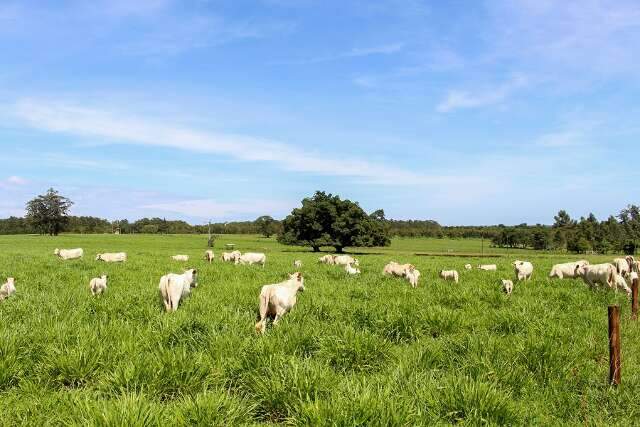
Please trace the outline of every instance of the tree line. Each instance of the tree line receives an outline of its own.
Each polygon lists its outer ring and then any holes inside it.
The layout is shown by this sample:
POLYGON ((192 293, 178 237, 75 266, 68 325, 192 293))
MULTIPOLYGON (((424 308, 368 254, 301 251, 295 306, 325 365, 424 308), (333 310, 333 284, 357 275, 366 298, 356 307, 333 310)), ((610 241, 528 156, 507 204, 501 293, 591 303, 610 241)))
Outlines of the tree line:
POLYGON ((476 226, 443 226, 432 220, 400 220, 386 219, 383 209, 368 214, 355 202, 322 192, 317 192, 311 197, 303 199, 301 207, 295 209, 284 220, 277 220, 269 216, 262 216, 253 221, 242 221, 192 225, 184 221, 161 218, 144 218, 131 222, 126 219, 113 221, 91 216, 73 216, 68 213, 74 203, 53 189, 49 189, 45 194, 38 196, 26 204, 26 217, 12 217, 0 220, 0 234, 46 234, 55 235, 61 232, 88 234, 98 233, 193 234, 260 234, 266 237, 277 236, 281 243, 293 245, 309 246, 316 250, 323 246, 333 246, 338 251, 350 246, 388 246, 391 237, 466 238, 484 238, 496 247, 567 251, 581 253, 634 252, 640 240, 640 207, 632 204, 604 220, 599 220, 592 214, 574 221, 565 210, 559 211, 551 225, 535 224, 476 226))

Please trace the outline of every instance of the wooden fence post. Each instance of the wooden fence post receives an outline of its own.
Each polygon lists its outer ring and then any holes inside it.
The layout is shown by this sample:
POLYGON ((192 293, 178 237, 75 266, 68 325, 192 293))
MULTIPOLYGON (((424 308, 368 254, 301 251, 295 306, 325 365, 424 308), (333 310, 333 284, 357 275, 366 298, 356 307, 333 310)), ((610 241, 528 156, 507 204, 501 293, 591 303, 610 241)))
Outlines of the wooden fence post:
POLYGON ((632 282, 632 320, 637 320, 638 310, 638 293, 639 279, 635 278, 632 282))
POLYGON ((609 305, 608 310, 609 338, 610 364, 609 381, 611 385, 619 385, 621 381, 621 365, 620 342, 620 332, 619 328, 620 314, 619 305, 609 305))

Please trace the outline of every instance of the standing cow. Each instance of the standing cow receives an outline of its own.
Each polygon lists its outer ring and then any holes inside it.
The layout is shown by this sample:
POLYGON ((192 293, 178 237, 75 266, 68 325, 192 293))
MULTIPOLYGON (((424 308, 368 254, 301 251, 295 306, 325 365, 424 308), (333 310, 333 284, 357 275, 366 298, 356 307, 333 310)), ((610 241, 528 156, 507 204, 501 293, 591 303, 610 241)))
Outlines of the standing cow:
POLYGON ((247 265, 260 264, 264 269, 266 262, 266 255, 263 253, 246 253, 235 259, 235 265, 242 265, 249 264, 247 265))
POLYGON ((102 276, 98 278, 94 278, 90 280, 89 288, 93 296, 99 295, 106 291, 107 287, 108 276, 106 275, 102 275, 102 276))
POLYGON ((165 308, 167 312, 176 311, 181 300, 189 296, 192 288, 197 287, 197 269, 190 269, 181 274, 170 273, 161 277, 159 285, 160 292, 165 308))
POLYGON ((64 260, 68 260, 82 258, 84 253, 82 248, 70 249, 57 249, 57 247, 54 251, 54 255, 55 255, 64 260))
POLYGON ((206 250, 205 253, 204 257, 205 261, 206 261, 211 264, 213 262, 214 258, 214 252, 211 250, 206 250))
POLYGON ((301 273, 297 272, 290 275, 289 279, 281 283, 266 285, 261 288, 259 299, 259 311, 260 319, 255 326, 257 333, 264 333, 266 330, 267 317, 273 317, 273 325, 277 324, 283 315, 290 311, 296 304, 298 291, 305 291, 304 279, 301 273))
POLYGON ((518 281, 526 280, 530 280, 532 276, 533 270, 533 266, 531 262, 517 260, 512 263, 514 267, 516 277, 518 281))

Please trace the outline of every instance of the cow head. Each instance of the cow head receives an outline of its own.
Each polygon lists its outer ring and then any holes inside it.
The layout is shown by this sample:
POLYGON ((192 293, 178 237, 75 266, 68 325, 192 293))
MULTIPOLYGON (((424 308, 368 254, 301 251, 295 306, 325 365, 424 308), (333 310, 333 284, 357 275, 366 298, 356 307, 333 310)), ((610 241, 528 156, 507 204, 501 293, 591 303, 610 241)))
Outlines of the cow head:
POLYGON ((586 271, 586 266, 584 265, 576 265, 575 269, 574 271, 576 276, 583 277, 586 271))
POLYGON ((54 255, 59 255, 60 252, 58 248, 54 249, 54 255))
POLYGON ((95 260, 98 261, 102 259, 102 254, 97 254, 95 260))

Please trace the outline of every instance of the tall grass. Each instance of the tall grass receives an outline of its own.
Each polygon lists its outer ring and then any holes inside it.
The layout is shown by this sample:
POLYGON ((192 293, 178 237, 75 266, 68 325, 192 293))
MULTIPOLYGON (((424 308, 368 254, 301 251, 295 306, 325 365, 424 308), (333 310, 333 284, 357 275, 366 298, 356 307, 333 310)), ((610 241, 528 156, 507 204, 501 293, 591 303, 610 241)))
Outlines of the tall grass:
POLYGON ((250 425, 259 424, 332 425, 533 424, 638 424, 640 413, 636 403, 640 382, 640 327, 629 320, 628 301, 623 293, 589 290, 579 282, 546 279, 555 255, 520 251, 516 257, 530 259, 536 266, 533 281, 517 284, 510 298, 502 294, 499 279, 512 277, 511 256, 495 258, 499 272, 463 271, 464 263, 479 264, 479 259, 415 256, 416 252, 429 252, 451 246, 456 251, 475 251, 475 242, 460 241, 398 240, 389 248, 368 250, 360 257, 362 276, 349 278, 341 268, 317 264, 317 255, 300 248, 282 247, 270 239, 229 235, 217 241, 216 257, 225 243, 232 242, 242 251, 265 251, 268 256, 267 268, 230 265, 216 260, 211 266, 201 259, 207 239, 196 236, 109 236, 0 237, 0 280, 15 276, 18 294, 0 305, 0 425, 250 425), (259 287, 286 279, 295 258, 303 260, 306 291, 298 296, 298 305, 264 336, 254 334, 259 287), (200 285, 173 315, 164 312, 158 296, 158 277, 170 271, 179 272, 187 266, 200 269, 200 285), (611 303, 622 304, 623 383, 618 389, 607 386, 608 358, 606 306, 611 303), (420 287, 412 290, 406 281, 381 276, 383 264, 391 260, 414 263, 422 272, 420 287), (95 252, 127 250, 130 260, 124 265, 94 262, 95 252), (91 298, 88 279, 106 272, 111 280, 105 296, 91 298), (54 247, 84 247, 85 259, 63 262, 52 255, 54 247), (455 267, 461 274, 461 284, 439 281, 437 271, 455 267), (185 264, 169 260, 174 253, 188 253, 193 259, 185 264))

